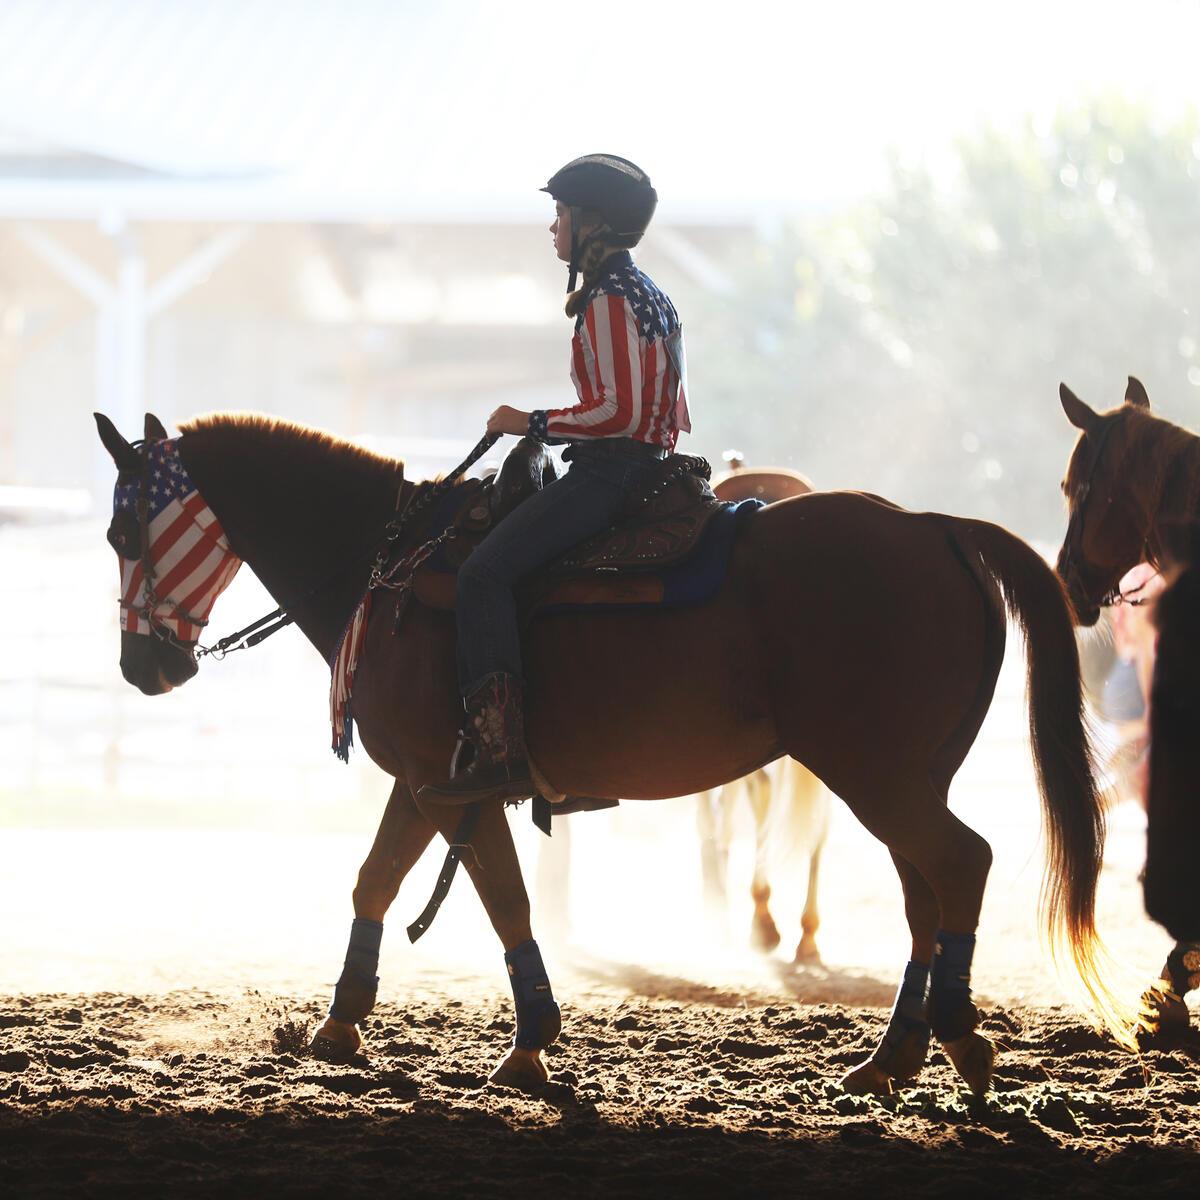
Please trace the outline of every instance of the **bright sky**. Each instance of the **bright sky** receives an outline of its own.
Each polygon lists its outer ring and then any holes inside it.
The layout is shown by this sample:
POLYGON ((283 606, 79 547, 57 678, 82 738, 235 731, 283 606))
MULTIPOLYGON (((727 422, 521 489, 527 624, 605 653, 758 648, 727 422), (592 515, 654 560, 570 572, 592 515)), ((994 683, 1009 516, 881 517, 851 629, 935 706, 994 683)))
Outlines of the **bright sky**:
POLYGON ((1179 0, 974 3, 839 0, 838 4, 658 0, 552 3, 543 0, 420 0, 6 0, 0 7, 0 130, 189 171, 274 166, 309 190, 400 191, 423 203, 490 210, 539 211, 533 187, 570 156, 596 149, 622 153, 647 166, 665 200, 691 212, 821 207, 867 190, 882 176, 888 147, 938 163, 953 135, 987 117, 1004 125, 1107 90, 1145 101, 1167 120, 1189 103, 1200 27, 1200 5, 1179 0))

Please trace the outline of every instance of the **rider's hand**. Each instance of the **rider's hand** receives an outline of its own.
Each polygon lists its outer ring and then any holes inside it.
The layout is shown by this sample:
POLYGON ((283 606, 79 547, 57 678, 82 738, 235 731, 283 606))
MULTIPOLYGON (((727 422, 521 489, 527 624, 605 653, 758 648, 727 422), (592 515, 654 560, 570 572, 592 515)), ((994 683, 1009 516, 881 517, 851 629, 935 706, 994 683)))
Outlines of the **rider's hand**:
POLYGON ((511 434, 521 436, 525 435, 528 430, 529 414, 507 405, 502 405, 493 412, 487 421, 487 432, 493 434, 511 434))

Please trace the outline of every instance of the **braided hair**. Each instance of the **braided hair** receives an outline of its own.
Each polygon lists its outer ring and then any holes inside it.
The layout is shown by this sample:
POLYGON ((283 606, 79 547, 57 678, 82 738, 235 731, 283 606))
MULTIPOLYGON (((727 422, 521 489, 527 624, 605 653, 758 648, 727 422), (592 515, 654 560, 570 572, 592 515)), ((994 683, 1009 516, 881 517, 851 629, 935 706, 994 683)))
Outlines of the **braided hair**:
POLYGON ((582 256, 579 267, 581 278, 580 286, 568 295, 563 309, 568 317, 576 317, 584 309, 587 298, 599 275, 601 263, 611 249, 605 241, 602 233, 597 233, 592 235, 582 256))

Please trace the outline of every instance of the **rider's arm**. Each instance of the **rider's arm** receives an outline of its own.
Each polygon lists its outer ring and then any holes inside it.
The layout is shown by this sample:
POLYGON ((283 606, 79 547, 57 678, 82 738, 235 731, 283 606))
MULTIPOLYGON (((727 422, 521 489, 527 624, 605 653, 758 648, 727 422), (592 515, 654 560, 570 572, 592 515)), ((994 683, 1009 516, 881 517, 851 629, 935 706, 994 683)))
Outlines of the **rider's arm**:
POLYGON ((588 305, 573 341, 572 375, 580 402, 569 408, 537 410, 530 414, 528 432, 535 437, 572 440, 591 437, 635 436, 643 419, 642 390, 643 369, 640 331, 632 306, 624 296, 598 293, 588 305))

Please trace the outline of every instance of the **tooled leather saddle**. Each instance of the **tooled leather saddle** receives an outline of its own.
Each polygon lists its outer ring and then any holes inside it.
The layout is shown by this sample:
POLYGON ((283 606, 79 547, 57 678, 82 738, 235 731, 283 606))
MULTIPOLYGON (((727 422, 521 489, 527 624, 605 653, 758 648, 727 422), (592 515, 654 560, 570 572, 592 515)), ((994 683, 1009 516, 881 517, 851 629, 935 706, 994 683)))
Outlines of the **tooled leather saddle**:
MULTIPOLYGON (((709 485, 710 467, 704 458, 673 454, 658 462, 644 490, 631 496, 613 527, 577 545, 522 583, 519 599, 525 616, 560 607, 642 605, 662 604, 667 594, 666 575, 696 552, 714 518, 731 507, 715 497, 709 485)), ((413 575, 411 593, 419 602, 436 609, 453 610, 457 569, 489 531, 520 504, 559 476, 554 461, 536 439, 523 438, 508 456, 493 480, 476 483, 460 502, 450 521, 455 533, 413 575)))

